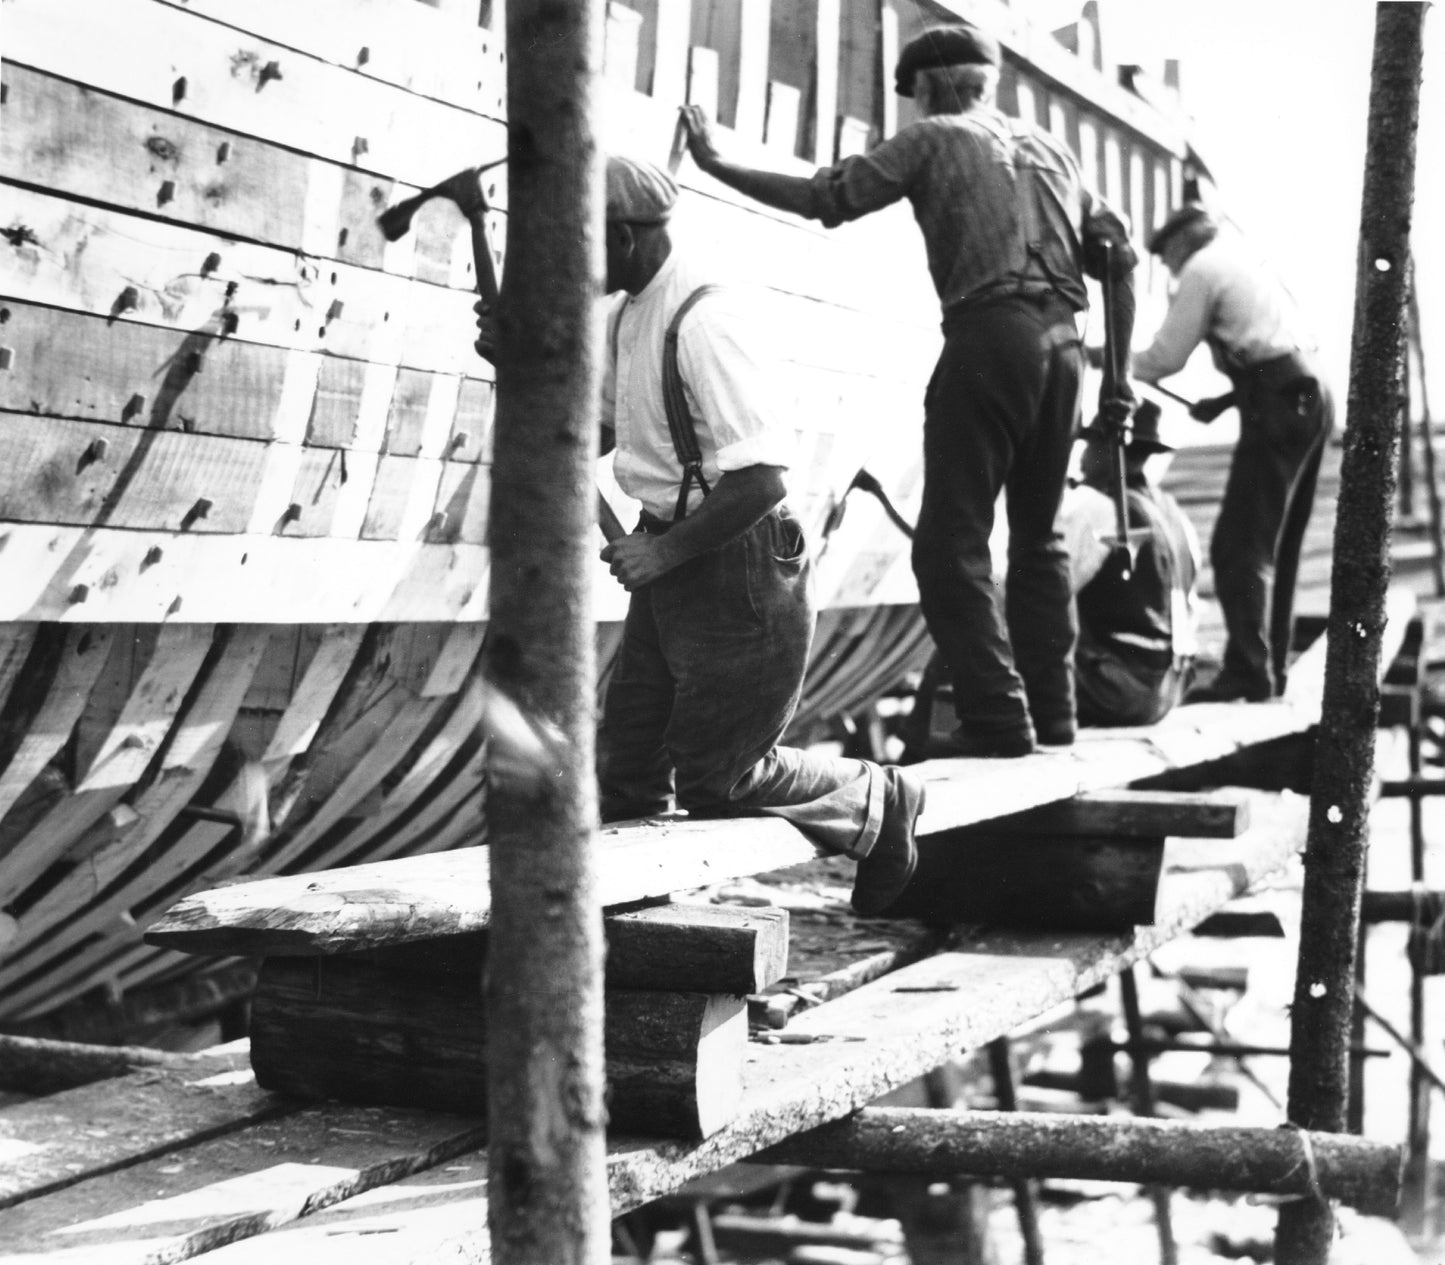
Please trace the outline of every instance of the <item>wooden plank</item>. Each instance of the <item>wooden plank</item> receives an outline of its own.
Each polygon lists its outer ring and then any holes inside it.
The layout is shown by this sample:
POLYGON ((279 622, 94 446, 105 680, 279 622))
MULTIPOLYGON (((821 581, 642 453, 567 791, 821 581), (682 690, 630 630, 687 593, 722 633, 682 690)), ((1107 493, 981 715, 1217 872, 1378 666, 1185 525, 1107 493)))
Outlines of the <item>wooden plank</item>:
MULTIPOLYGON (((489 556, 485 547, 465 544, 428 544, 418 541, 370 541, 137 530, 17 523, 6 527, 7 545, 0 553, 0 620, 108 623, 156 623, 179 614, 194 621, 287 624, 475 620, 485 618, 489 556), (84 604, 70 600, 80 583, 88 590, 84 604)), ((599 585, 598 602, 603 618, 620 618, 627 594, 616 585, 599 585)))
MULTIPOLYGON (((232 886, 190 897, 173 908, 147 932, 147 942, 192 951, 254 955, 339 952, 366 947, 403 907, 416 909, 389 938, 396 943, 479 930, 487 924, 488 856, 474 848, 456 852, 232 886)), ((598 836, 599 901, 604 905, 614 905, 812 859, 817 851, 782 820, 758 818, 737 831, 737 822, 679 821, 606 827, 598 836)))
POLYGON ((135 799, 124 827, 98 840, 98 846, 72 848, 75 867, 37 901, 27 907, 18 920, 16 948, 43 939, 92 900, 97 898, 164 833, 203 783, 219 754, 272 633, 268 626, 238 627, 230 633, 221 657, 179 724, 164 753, 158 776, 135 799))
POLYGON ((28 724, 24 736, 0 775, 0 816, 7 812, 68 738, 105 663, 111 647, 112 631, 102 626, 76 626, 67 632, 59 666, 38 712, 28 724))
POLYGON ((35 641, 37 625, 33 623, 0 623, 0 712, 4 708, 13 688, 19 679, 35 641))
POLYGON ((110 1080, 146 1067, 193 1068, 197 1056, 171 1052, 146 1046, 118 1046, 0 1034, 0 1090, 35 1095, 48 1095, 105 1080, 110 1080))
MULTIPOLYGON (((249 1053, 223 1048, 223 1053, 194 1056, 179 1067, 152 1068, 44 1097, 0 1112, 0 1148, 7 1162, 0 1169, 0 1208, 6 1209, 112 1170, 121 1169, 288 1109, 285 1103, 257 1089, 248 1067, 249 1053)), ((0 1239, 10 1248, 18 1245, 0 1228, 0 1239)))
POLYGON ((201 21, 183 10, 148 0, 13 0, 7 12, 6 58, 152 105, 345 164, 358 164, 424 188, 470 161, 504 152, 503 126, 498 120, 404 91, 213 22, 201 21), (262 72, 273 62, 282 73, 260 84, 262 72), (132 50, 125 59, 110 56, 114 48, 132 50), (73 31, 85 29, 88 38, 76 41, 73 31), (310 108, 315 101, 327 101, 327 110, 310 108))
POLYGON ((124 1265, 180 1260, 295 1219, 299 1215, 424 1167, 435 1165, 478 1144, 482 1136, 481 1123, 467 1118, 393 1109, 306 1109, 279 1121, 261 1121, 242 1131, 92 1178, 76 1187, 31 1200, 0 1213, 0 1234, 16 1260, 56 1257, 67 1262, 124 1265))
POLYGON ((279 425, 286 355, 279 349, 222 338, 218 329, 185 332, 6 300, 5 344, 13 350, 9 371, 0 376, 0 409, 74 419, 163 428, 169 426, 201 434, 268 439, 279 425))
POLYGON ((1092 792, 992 821, 986 826, 989 832, 1029 835, 1104 835, 1148 838, 1172 835, 1198 837, 1233 838, 1248 828, 1249 799, 1242 791, 1226 788, 1207 792, 1187 792, 1111 790, 1092 792))
POLYGON ((674 109, 687 100, 691 19, 691 5, 658 3, 656 11, 655 60, 651 94, 654 100, 674 109))
MULTIPOLYGON (((21 424, 15 415, 0 420, 0 466, 7 474, 0 492, 0 518, 28 522, 216 533, 243 531, 251 513, 266 446, 245 440, 52 419, 43 427, 21 424), (88 459, 99 443, 105 445, 102 458, 88 459)), ((71 591, 76 605, 88 599, 88 591, 71 591)))
POLYGON ((328 627, 293 694, 262 758, 267 763, 291 759, 307 750, 358 652, 366 628, 353 624, 342 624, 328 627))
POLYGON ((838 113, 839 84, 840 32, 842 17, 842 0, 816 0, 816 24, 814 90, 811 113, 813 119, 812 158, 817 166, 831 165, 835 159, 835 123, 838 113))
POLYGON ((306 52, 322 60, 417 93, 498 118, 502 116, 505 78, 501 40, 477 24, 475 3, 436 8, 410 0, 315 0, 300 10, 283 0, 181 0, 176 7, 306 52))
POLYGON ((472 339, 474 291, 415 284, 406 278, 334 261, 326 267, 299 251, 238 241, 207 231, 70 201, 49 192, 11 187, 6 193, 14 223, 26 229, 26 238, 0 253, 0 288, 13 298, 116 320, 140 322, 193 335, 198 340, 179 363, 178 372, 205 363, 192 357, 218 337, 455 374, 477 369, 472 339))
POLYGON ((770 80, 768 86, 768 106, 765 127, 764 144, 768 149, 791 156, 796 153, 798 123, 801 106, 801 94, 799 89, 790 84, 777 80, 770 80))
POLYGON ((752 142, 761 142, 767 101, 768 35, 771 25, 771 0, 741 0, 739 14, 738 61, 738 93, 734 130, 738 136, 752 142))
POLYGON ((615 989, 651 989, 739 994, 754 993, 776 982, 786 974, 789 918, 786 909, 737 907, 672 902, 628 912, 612 913, 605 918, 608 987, 615 989))

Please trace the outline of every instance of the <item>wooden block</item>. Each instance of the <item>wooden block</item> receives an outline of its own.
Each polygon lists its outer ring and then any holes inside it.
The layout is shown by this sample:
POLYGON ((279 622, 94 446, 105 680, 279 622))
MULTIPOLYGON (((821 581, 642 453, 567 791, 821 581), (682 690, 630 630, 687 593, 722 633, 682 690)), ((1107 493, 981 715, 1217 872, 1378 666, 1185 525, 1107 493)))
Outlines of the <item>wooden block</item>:
MULTIPOLYGON (((606 980, 607 988, 733 994, 754 993, 780 980, 787 970, 789 916, 786 909, 679 903, 666 903, 629 911, 604 914, 604 931, 607 943, 606 980)), ((389 969, 475 978, 487 953, 485 931, 408 944, 395 945, 362 951, 366 960, 389 969)))
MULTIPOLYGON (((251 1051, 258 1084, 292 1096, 481 1114, 486 1108, 486 1038, 479 961, 473 970, 454 973, 394 969, 357 954, 324 958, 267 958, 252 1002, 251 1051)), ((737 1109, 747 1037, 745 1002, 738 996, 619 990, 607 994, 605 1033, 610 1118, 617 1129, 663 1136, 703 1138, 724 1125, 737 1109)))
POLYGON ((1061 835, 1110 835, 1130 837, 1176 836, 1234 838, 1249 827, 1249 802, 1244 792, 1232 789, 1193 792, 1120 789, 1094 791, 993 821, 982 827, 991 833, 1061 835))
POLYGON ((1158 890, 1164 855, 1164 840, 1081 836, 1061 840, 988 834, 972 829, 919 838, 919 868, 910 886, 888 911, 888 917, 918 918, 931 923, 983 922, 992 925, 1097 931, 1120 930, 1155 923, 1158 890))
POLYGON ((787 971, 789 917, 786 909, 671 903, 606 916, 604 923, 607 940, 607 983, 611 988, 652 989, 739 994, 754 993, 780 980, 787 971))

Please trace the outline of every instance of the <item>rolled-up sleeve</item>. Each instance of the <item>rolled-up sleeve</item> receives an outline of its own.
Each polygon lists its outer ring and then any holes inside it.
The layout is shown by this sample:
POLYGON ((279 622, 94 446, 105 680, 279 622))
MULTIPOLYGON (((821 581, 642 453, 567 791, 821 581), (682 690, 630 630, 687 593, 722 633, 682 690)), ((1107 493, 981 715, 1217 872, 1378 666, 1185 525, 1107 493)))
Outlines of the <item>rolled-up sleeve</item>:
POLYGON ((715 445, 716 463, 720 471, 738 470, 757 465, 790 467, 794 454, 793 430, 780 424, 771 405, 776 385, 753 349, 759 322, 733 294, 712 299, 705 323, 690 315, 679 334, 679 364, 691 408, 706 424, 715 445))
POLYGON ((811 181, 812 205, 810 214, 828 227, 833 227, 899 201, 909 194, 925 156, 923 139, 917 129, 907 128, 863 155, 852 156, 833 166, 818 169, 811 181))
POLYGON ((1182 369, 1194 350, 1209 332, 1212 308, 1212 288, 1202 271, 1186 267, 1181 274, 1164 319, 1151 344, 1144 350, 1135 354, 1132 361, 1132 375, 1145 382, 1153 383, 1182 369))

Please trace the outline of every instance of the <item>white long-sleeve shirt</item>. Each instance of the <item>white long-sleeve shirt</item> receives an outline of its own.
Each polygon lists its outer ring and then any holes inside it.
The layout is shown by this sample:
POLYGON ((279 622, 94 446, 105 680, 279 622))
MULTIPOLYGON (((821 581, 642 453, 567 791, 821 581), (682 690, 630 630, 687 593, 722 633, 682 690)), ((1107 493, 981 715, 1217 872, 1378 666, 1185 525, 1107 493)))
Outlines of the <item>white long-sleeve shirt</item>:
MULTIPOLYGON (((675 250, 641 293, 617 300, 608 316, 601 422, 616 429, 615 475, 621 488, 659 519, 673 519, 683 471, 669 432, 662 388, 663 350, 666 330, 675 312, 696 288, 714 279, 688 263, 675 250)), ((723 472, 759 465, 789 467, 794 446, 792 429, 777 423, 769 406, 773 387, 753 349, 760 323, 743 287, 724 287, 701 298, 683 319, 678 338, 678 362, 701 453, 703 474, 711 488, 723 472)), ((700 503, 703 493, 695 486, 690 490, 689 512, 700 503)))
POLYGON ((1208 341, 1216 367, 1226 373, 1297 351, 1312 352, 1315 348, 1290 294, 1265 266, 1247 250, 1239 235, 1226 230, 1191 256, 1180 269, 1169 302, 1168 311, 1150 346, 1132 356, 1132 376, 1152 384, 1181 370, 1200 341, 1208 341))

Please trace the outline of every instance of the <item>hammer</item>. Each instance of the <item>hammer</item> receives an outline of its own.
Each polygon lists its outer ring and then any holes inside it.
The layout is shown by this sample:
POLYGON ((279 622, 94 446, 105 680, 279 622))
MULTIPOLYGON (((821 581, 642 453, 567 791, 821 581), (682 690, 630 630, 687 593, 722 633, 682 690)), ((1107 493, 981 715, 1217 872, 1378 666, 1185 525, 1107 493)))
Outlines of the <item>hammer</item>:
MULTIPOLYGON (((487 308, 495 307, 499 297, 499 288, 484 218, 488 205, 478 178, 482 173, 505 162, 505 158, 474 168, 467 168, 387 209, 378 218, 378 225, 388 241, 397 241, 409 231, 416 211, 427 202, 439 196, 455 203, 469 221, 478 292, 487 308)), ((609 544, 628 533, 599 489, 598 496, 599 524, 609 544)))
POLYGON ((426 203, 438 197, 452 201, 467 218, 471 227, 473 254, 479 293, 488 306, 494 305, 498 297, 498 284, 483 217, 489 206, 479 182, 481 174, 506 162, 504 158, 478 167, 466 168, 398 203, 381 214, 377 221, 386 240, 397 241, 410 231, 415 214, 426 203))

